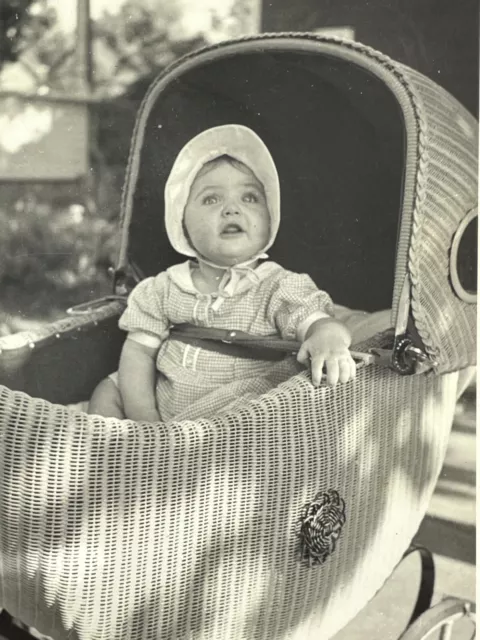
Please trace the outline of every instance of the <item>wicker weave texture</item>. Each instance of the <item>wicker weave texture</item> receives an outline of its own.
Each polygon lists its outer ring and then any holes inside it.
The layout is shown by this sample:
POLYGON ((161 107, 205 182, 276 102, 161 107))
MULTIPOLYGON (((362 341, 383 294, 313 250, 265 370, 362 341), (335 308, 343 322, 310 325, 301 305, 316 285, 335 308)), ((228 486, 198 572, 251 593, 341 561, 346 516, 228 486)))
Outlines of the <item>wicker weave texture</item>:
POLYGON ((410 238, 409 269, 412 291, 412 306, 417 327, 428 352, 438 363, 438 371, 444 372, 463 368, 476 363, 476 305, 462 301, 455 293, 451 283, 449 260, 453 237, 464 217, 477 206, 478 174, 478 125, 474 118, 447 92, 417 72, 404 67, 403 72, 413 87, 421 108, 421 125, 422 135, 417 182, 417 195, 410 238))
POLYGON ((206 421, 151 425, 93 417, 0 387, 0 605, 53 638, 77 637, 83 640, 141 639, 250 640, 330 638, 359 611, 381 586, 405 551, 424 514, 443 461, 455 403, 457 374, 405 377, 371 366, 359 370, 356 382, 335 389, 314 389, 303 373, 236 413, 206 421), (296 527, 303 506, 331 488, 345 501, 346 521, 333 554, 320 566, 306 567, 298 561, 296 527))

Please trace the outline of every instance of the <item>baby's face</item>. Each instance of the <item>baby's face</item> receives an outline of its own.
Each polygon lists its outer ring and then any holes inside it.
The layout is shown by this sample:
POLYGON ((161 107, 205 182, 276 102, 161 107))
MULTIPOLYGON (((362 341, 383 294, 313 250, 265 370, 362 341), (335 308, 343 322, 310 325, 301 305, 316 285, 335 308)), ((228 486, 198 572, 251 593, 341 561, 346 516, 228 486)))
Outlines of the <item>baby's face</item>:
POLYGON ((192 185, 186 206, 184 221, 190 241, 197 252, 206 259, 221 266, 230 266, 246 261, 263 250, 269 239, 269 231, 270 219, 263 187, 251 170, 244 166, 240 170, 225 161, 199 172, 192 185))

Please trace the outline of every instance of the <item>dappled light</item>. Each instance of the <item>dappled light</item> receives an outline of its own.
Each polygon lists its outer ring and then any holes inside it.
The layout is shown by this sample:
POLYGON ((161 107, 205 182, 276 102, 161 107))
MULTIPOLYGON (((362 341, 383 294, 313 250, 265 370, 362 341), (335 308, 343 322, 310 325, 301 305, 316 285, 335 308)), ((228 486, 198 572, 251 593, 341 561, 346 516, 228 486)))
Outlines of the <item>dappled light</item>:
MULTIPOLYGON (((319 623, 318 601, 322 601, 322 628, 328 638, 370 598, 399 560, 420 522, 441 466, 448 436, 448 417, 434 398, 442 389, 455 398, 455 377, 448 380, 404 378, 396 381, 394 397, 385 393, 396 375, 365 368, 355 385, 333 393, 325 388, 314 391, 301 374, 296 386, 292 381, 239 412, 208 422, 148 426, 76 414, 36 401, 34 412, 20 395, 9 400, 3 391, 2 423, 9 433, 16 415, 17 435, 2 459, 7 494, 16 498, 3 503, 3 513, 10 523, 6 543, 14 557, 18 551, 34 570, 21 571, 21 586, 26 593, 42 584, 46 600, 60 611, 65 629, 74 624, 85 633, 102 632, 109 637, 136 635, 140 627, 161 629, 166 638, 188 633, 199 638, 212 629, 244 628, 250 638, 263 638, 270 611, 277 611, 273 624, 276 638, 285 638, 299 626, 319 623), (321 567, 304 568, 296 555, 295 525, 303 505, 321 489, 335 488, 345 501, 347 520, 333 555, 321 567), (120 580, 121 590, 112 619, 112 602, 98 599, 120 580), (409 439, 392 447, 394 423, 409 431, 409 439), (342 457, 346 441, 356 441, 356 460, 342 457), (418 412, 403 410, 415 395, 426 402, 418 412), (374 398, 362 390, 372 385, 379 392, 374 398), (302 419, 294 420, 300 402, 304 404, 302 419), (46 494, 39 479, 51 477, 46 494), (262 428, 253 425, 261 417, 262 428)), ((6 561, 7 576, 15 568, 6 561)))
MULTIPOLYGON (((30 104, 26 106, 21 104, 16 109, 15 104, 15 100, 12 98, 4 101, 3 108, 0 112, 0 146, 3 151, 10 154, 16 153, 26 145, 38 142, 43 137, 51 131, 53 123, 53 115, 51 109, 42 105, 38 106, 30 104)), ((0 169, 3 173, 5 169, 0 169)))

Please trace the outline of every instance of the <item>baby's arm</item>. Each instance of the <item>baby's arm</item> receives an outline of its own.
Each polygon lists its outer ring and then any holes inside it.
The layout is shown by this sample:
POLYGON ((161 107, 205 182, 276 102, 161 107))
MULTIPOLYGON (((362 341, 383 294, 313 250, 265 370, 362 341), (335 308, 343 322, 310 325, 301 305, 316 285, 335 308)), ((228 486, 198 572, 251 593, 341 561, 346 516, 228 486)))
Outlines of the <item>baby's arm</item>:
POLYGON ((312 383, 316 386, 320 385, 324 365, 326 365, 328 384, 335 385, 338 381, 345 382, 355 377, 356 371, 355 363, 349 351, 349 347, 351 343, 351 335, 346 326, 333 318, 328 317, 314 321, 307 330, 304 340, 298 354, 298 361, 306 366, 311 366, 312 383))
POLYGON ((319 289, 308 275, 289 272, 284 269, 274 283, 275 287, 269 302, 269 312, 281 336, 287 339, 295 338, 303 343, 298 354, 298 360, 307 367, 311 367, 313 385, 317 386, 321 383, 322 369, 326 364, 328 384, 334 385, 339 381, 346 382, 355 376, 356 368, 349 350, 352 338, 346 326, 334 318, 334 308, 331 298, 326 292, 319 289))
POLYGON ((120 393, 127 418, 139 421, 159 421, 159 415, 156 404, 156 357, 163 341, 168 335, 169 324, 166 313, 167 283, 166 273, 162 272, 156 276, 147 278, 139 283, 130 294, 127 307, 119 321, 119 327, 128 333, 121 355, 118 376, 120 393))
POLYGON ((128 419, 139 421, 156 422, 161 420, 157 409, 155 392, 156 378, 156 356, 158 352, 158 347, 151 347, 131 339, 127 338, 124 344, 121 354, 118 374, 120 392, 122 397, 125 413, 128 419))

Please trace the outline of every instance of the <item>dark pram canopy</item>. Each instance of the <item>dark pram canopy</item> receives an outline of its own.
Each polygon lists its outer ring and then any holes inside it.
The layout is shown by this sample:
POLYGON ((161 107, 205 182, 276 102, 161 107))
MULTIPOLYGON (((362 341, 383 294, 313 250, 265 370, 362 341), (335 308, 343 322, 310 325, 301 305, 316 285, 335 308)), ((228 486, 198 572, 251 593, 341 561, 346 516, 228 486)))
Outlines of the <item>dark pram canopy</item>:
POLYGON ((307 56, 295 50, 248 50, 237 56, 219 56, 206 64, 192 66, 166 85, 148 115, 133 203, 133 215, 129 230, 129 254, 144 275, 152 275, 173 262, 185 259, 170 251, 163 227, 163 189, 175 157, 182 146, 200 131, 219 124, 241 123, 255 130, 271 150, 279 171, 282 193, 282 224, 271 257, 295 271, 307 272, 340 303, 368 310, 390 308, 395 262, 397 223, 401 209, 404 159, 404 127, 402 116, 395 98, 383 82, 363 69, 356 69, 351 62, 330 57, 307 56), (365 288, 365 282, 375 282, 375 286, 365 288))

